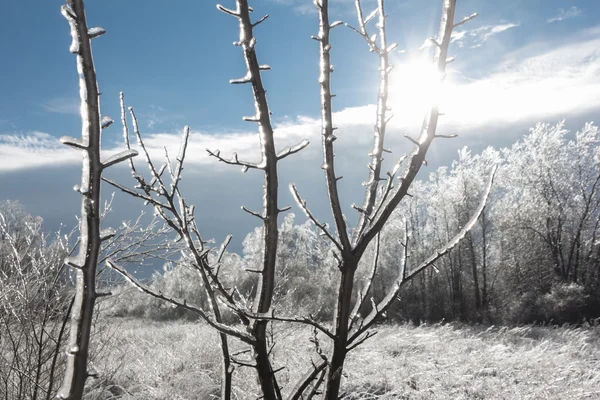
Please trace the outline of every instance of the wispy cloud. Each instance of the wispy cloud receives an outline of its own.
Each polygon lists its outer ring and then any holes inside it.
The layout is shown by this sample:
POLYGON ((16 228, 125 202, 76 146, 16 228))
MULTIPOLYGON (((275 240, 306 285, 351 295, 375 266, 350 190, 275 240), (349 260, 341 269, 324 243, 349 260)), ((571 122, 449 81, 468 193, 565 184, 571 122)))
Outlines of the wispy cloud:
POLYGON ((561 21, 578 16, 582 12, 575 6, 573 6, 566 10, 561 8, 560 8, 557 15, 547 20, 548 23, 558 22, 561 21))
POLYGON ((184 119, 184 116, 179 114, 169 112, 169 111, 162 107, 157 105, 151 104, 148 110, 139 113, 139 117, 145 122, 147 128, 151 129, 155 128, 160 129, 165 129, 164 124, 175 121, 180 121, 184 119))
POLYGON ((78 162, 82 161, 80 152, 74 151, 61 144, 57 138, 47 133, 35 131, 27 134, 4 134, 0 135, 0 164, 0 172, 4 172, 37 168, 44 166, 78 162))
POLYGON ((46 111, 54 113, 65 114, 70 114, 79 115, 80 111, 80 103, 78 97, 56 97, 45 102, 41 104, 42 108, 46 111))
MULTIPOLYGON (((494 36, 513 28, 520 26, 518 23, 503 23, 505 24, 490 25, 486 25, 476 28, 468 30, 455 30, 452 34, 452 43, 456 43, 460 47, 468 47, 475 48, 480 47, 487 41, 494 36)), ((431 45, 428 41, 424 43, 423 47, 428 47, 431 45)))

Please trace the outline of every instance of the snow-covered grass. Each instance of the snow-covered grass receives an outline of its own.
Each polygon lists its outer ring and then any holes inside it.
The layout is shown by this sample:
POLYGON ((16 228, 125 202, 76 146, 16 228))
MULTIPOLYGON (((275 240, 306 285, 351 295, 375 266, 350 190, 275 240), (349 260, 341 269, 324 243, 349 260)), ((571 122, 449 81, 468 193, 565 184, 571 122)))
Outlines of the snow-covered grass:
MULTIPOLYGON (((600 399, 600 327, 545 327, 529 326, 516 328, 467 326, 455 324, 413 326, 408 325, 380 327, 378 334, 350 354, 346 365, 343 386, 346 399, 600 399)), ((117 371, 100 382, 88 399, 210 399, 219 392, 220 361, 216 333, 202 324, 185 322, 157 322, 115 319, 118 327, 97 364, 99 371, 117 371)), ((288 391, 310 365, 309 358, 318 359, 310 330, 296 327, 279 330, 276 326, 273 333, 277 343, 272 353, 276 367, 286 367, 278 373, 279 383, 288 391)), ((235 377, 235 393, 238 399, 254 399, 257 386, 253 370, 237 367, 235 377)), ((327 348, 325 338, 320 337, 321 346, 327 348)), ((235 343, 234 348, 244 349, 235 343)), ((249 357, 243 353, 240 358, 249 357)))

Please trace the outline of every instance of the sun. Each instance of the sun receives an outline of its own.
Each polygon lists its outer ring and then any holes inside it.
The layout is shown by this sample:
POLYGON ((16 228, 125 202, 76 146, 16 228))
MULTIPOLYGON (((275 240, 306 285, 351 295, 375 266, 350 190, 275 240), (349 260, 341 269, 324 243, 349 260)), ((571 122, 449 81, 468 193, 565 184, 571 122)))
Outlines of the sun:
POLYGON ((399 60, 395 62, 395 66, 390 74, 389 97, 389 102, 394 112, 400 123, 409 125, 420 124, 426 112, 434 105, 438 105, 444 100, 448 84, 437 70, 436 66, 429 61, 417 58, 401 61, 399 60))

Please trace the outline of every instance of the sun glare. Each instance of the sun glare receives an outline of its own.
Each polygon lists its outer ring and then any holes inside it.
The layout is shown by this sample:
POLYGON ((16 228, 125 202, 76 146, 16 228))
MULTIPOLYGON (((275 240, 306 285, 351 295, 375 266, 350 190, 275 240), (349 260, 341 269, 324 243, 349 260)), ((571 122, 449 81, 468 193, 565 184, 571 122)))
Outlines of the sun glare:
POLYGON ((433 63, 418 59, 396 62, 394 70, 390 73, 390 84, 389 93, 390 103, 400 123, 412 125, 416 123, 420 124, 425 113, 434 104, 439 104, 443 99, 449 82, 443 82, 433 63))

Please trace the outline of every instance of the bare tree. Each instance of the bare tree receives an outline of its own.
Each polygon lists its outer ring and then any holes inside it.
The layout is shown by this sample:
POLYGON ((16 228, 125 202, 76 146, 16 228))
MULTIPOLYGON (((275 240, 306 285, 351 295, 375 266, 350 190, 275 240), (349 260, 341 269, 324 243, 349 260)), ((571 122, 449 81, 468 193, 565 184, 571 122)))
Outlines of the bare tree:
POLYGON ((62 386, 57 397, 64 399, 82 399, 86 379, 91 374, 88 370, 89 341, 92 327, 94 304, 101 293, 96 293, 96 270, 101 242, 112 236, 112 230, 100 231, 100 188, 102 171, 106 168, 136 155, 137 151, 129 150, 100 161, 100 132, 112 124, 112 120, 107 117, 100 119, 99 94, 91 47, 91 40, 105 33, 104 28, 94 28, 88 29, 83 0, 68 0, 60 9, 69 24, 72 41, 70 48, 71 53, 76 54, 80 90, 82 129, 81 138, 61 137, 61 143, 82 151, 83 159, 81 184, 74 187, 82 196, 81 214, 79 220, 79 246, 77 255, 66 258, 65 263, 76 270, 76 291, 70 319, 70 330, 67 348, 67 367, 62 386))
MULTIPOLYGON (((109 265, 119 272, 145 293, 196 313, 220 333, 223 361, 223 381, 222 398, 229 399, 233 364, 256 369, 262 395, 266 400, 283 398, 270 357, 267 328, 271 321, 306 324, 315 330, 313 342, 319 358, 290 392, 289 399, 312 398, 324 387, 324 399, 339 399, 342 374, 347 353, 375 334, 371 329, 396 299, 402 286, 455 247, 474 225, 483 209, 492 184, 493 172, 479 206, 467 223, 433 255, 420 264, 406 268, 408 237, 403 240, 404 255, 394 283, 379 303, 372 301, 372 310, 362 319, 358 311, 369 299, 368 294, 378 266, 379 234, 397 206, 408 195, 408 190, 426 159, 427 152, 434 139, 454 137, 435 135, 440 112, 434 98, 417 139, 406 136, 415 146, 408 156, 401 157, 384 177, 382 165, 386 127, 389 120, 387 98, 390 67, 388 56, 396 47, 388 44, 386 33, 386 17, 383 0, 378 0, 376 9, 365 18, 360 0, 355 1, 359 26, 352 29, 365 39, 371 51, 378 55, 380 80, 373 148, 370 154, 369 175, 363 206, 353 206, 359 213, 359 222, 351 235, 342 208, 337 185, 340 178, 335 171, 334 146, 335 142, 331 86, 332 73, 330 31, 342 22, 329 22, 329 0, 315 0, 319 18, 319 32, 314 38, 319 44, 320 63, 319 76, 322 130, 323 169, 336 231, 331 232, 326 224, 319 222, 300 195, 295 185, 290 185, 291 192, 300 207, 317 227, 331 242, 340 273, 335 318, 331 328, 321 324, 311 316, 276 316, 272 303, 274 293, 278 234, 277 220, 279 214, 288 208, 279 209, 277 165, 280 160, 301 150, 309 144, 307 140, 277 152, 274 140, 270 113, 260 72, 271 68, 258 62, 254 27, 266 20, 266 16, 255 22, 251 20, 252 9, 246 0, 236 0, 236 9, 230 9, 217 5, 219 10, 237 19, 239 23, 239 40, 234 44, 241 47, 247 71, 243 78, 231 80, 231 84, 251 84, 256 114, 243 120, 258 123, 261 157, 259 162, 242 161, 235 152, 231 158, 224 158, 218 150, 207 150, 210 155, 227 164, 242 167, 244 172, 250 169, 262 171, 264 177, 263 192, 263 209, 259 212, 242 208, 262 221, 262 258, 258 269, 249 272, 257 274, 258 282, 252 305, 234 288, 230 288, 219 274, 221 258, 229 239, 218 249, 207 249, 194 219, 194 207, 186 203, 179 186, 189 137, 189 127, 184 130, 180 151, 173 166, 167 152, 165 165, 157 169, 144 145, 133 109, 130 110, 136 136, 151 175, 148 181, 139 173, 132 160, 130 166, 137 185, 132 189, 107 179, 115 187, 152 205, 156 212, 178 235, 201 280, 209 300, 209 310, 154 290, 140 282, 124 269, 109 261, 109 265), (360 261, 368 248, 374 248, 374 260, 366 281, 355 300, 356 272, 360 261), (227 335, 250 345, 254 359, 244 361, 229 353, 227 335), (221 304, 234 312, 246 330, 223 322, 221 304), (331 354, 325 354, 316 333, 324 334, 333 344, 331 354), (368 23, 378 17, 377 34, 370 36, 368 23)), ((438 37, 430 39, 434 46, 434 61, 440 85, 444 78, 452 30, 476 16, 476 14, 454 23, 456 0, 444 0, 438 37)), ((124 103, 122 99, 122 116, 126 145, 130 146, 124 103)))
POLYGON ((31 217, 17 202, 0 202, 0 398, 8 400, 33 399, 51 399, 56 391, 55 379, 60 376, 60 369, 63 361, 59 355, 64 343, 64 337, 70 300, 69 294, 65 287, 65 276, 62 261, 67 253, 67 236, 58 234, 53 240, 41 231, 41 218, 31 217))
MULTIPOLYGON (((486 194, 478 211, 459 233, 434 255, 407 275, 403 268, 395 284, 380 304, 374 304, 371 313, 352 334, 352 295, 355 283, 355 274, 362 256, 372 240, 376 238, 398 204, 407 196, 409 188, 426 159, 427 152, 434 139, 439 137, 436 132, 439 115, 438 105, 435 98, 425 118, 418 138, 407 137, 415 146, 409 157, 402 157, 384 179, 381 174, 386 126, 389 118, 387 101, 388 79, 390 70, 388 55, 396 46, 388 44, 386 34, 386 18, 384 0, 378 0, 376 10, 365 18, 360 0, 355 1, 358 19, 358 28, 352 28, 363 37, 372 51, 379 55, 380 86, 377 104, 377 119, 365 198, 362 207, 354 206, 360 215, 353 237, 349 235, 341 207, 337 187, 338 178, 334 169, 334 126, 332 112, 331 73, 332 75, 330 30, 338 24, 329 22, 329 0, 316 0, 316 5, 320 21, 319 32, 315 39, 319 42, 320 54, 320 70, 322 137, 325 173, 331 208, 336 227, 336 237, 327 231, 339 250, 338 260, 341 273, 333 334, 334 340, 332 353, 326 362, 327 368, 324 399, 338 399, 344 363, 348 351, 370 336, 368 329, 386 310, 396 297, 402 285, 453 248, 475 223, 486 199, 486 194), (378 33, 371 37, 367 30, 369 19, 379 17, 377 25, 378 33), (397 188, 393 185, 398 178, 397 188), (387 182, 380 187, 380 181, 387 182), (381 191, 377 197, 379 187, 381 191)), ((444 78, 452 32, 455 27, 475 17, 476 13, 455 24, 454 19, 456 0, 444 0, 438 37, 430 39, 434 46, 434 63, 440 83, 444 78)), ((366 293, 359 295, 358 304, 362 303, 366 296, 366 293)))

